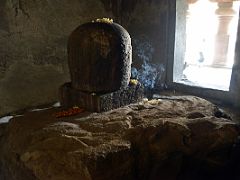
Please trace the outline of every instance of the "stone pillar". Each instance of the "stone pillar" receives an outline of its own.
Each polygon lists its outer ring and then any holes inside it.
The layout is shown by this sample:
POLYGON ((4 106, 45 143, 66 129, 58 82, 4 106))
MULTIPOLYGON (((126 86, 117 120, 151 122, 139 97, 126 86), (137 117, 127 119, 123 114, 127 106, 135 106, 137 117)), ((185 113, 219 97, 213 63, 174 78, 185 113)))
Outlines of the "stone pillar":
POLYGON ((228 31, 230 23, 235 13, 235 12, 232 8, 233 2, 218 2, 218 8, 215 13, 216 13, 218 20, 218 24, 219 24, 217 32, 215 39, 215 46, 214 53, 213 66, 218 66, 223 67, 221 66, 226 66, 227 62, 228 49, 229 41, 230 36, 228 31))
MULTIPOLYGON (((236 107, 240 108, 240 75, 240 49, 240 18, 238 21, 238 28, 236 42, 235 55, 234 64, 232 70, 231 83, 230 88, 231 96, 233 103, 236 107)), ((240 11, 239 13, 239 18, 240 16, 240 11)))
POLYGON ((184 58, 185 54, 184 53, 186 50, 186 17, 188 6, 187 1, 185 0, 177 0, 176 3, 176 24, 175 43, 174 57, 173 74, 173 81, 176 82, 180 81, 182 78, 183 74, 184 62, 184 58))

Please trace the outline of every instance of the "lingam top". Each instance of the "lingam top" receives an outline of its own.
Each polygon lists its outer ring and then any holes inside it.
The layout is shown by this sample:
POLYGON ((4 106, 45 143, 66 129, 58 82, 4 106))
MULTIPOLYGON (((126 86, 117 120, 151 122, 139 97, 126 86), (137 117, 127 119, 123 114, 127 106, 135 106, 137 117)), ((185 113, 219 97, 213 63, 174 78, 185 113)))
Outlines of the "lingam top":
POLYGON ((131 74, 132 52, 131 39, 129 34, 123 27, 116 23, 110 22, 100 21, 96 21, 81 25, 73 31, 69 38, 68 45, 68 59, 70 71, 71 79, 71 84, 73 88, 78 89, 82 91, 98 93, 112 92, 128 86, 131 74))

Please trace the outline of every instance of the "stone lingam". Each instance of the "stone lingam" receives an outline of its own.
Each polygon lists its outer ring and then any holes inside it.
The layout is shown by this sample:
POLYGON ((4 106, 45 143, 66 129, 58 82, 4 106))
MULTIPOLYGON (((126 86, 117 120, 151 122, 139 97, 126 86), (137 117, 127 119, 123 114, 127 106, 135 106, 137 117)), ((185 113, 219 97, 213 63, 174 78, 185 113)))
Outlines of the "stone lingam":
POLYGON ((98 112, 105 111, 140 101, 143 97, 143 87, 137 80, 130 80, 131 73, 132 53, 131 39, 129 34, 123 27, 116 23, 114 23, 108 19, 98 19, 98 20, 81 25, 72 32, 68 41, 68 59, 71 81, 62 85, 60 88, 60 101, 62 106, 66 108, 69 107, 78 106, 90 111, 94 111, 98 112))

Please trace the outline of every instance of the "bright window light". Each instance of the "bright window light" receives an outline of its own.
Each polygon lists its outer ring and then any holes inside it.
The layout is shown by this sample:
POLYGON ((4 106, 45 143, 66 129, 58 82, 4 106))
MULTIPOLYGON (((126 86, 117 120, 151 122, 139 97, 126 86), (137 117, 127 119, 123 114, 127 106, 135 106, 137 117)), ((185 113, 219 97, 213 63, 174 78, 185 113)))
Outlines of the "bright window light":
POLYGON ((229 89, 233 64, 236 38, 238 23, 239 10, 240 2, 238 1, 229 2, 219 1, 199 0, 194 3, 188 4, 188 8, 186 18, 186 47, 182 80, 178 81, 181 83, 203 87, 228 91, 229 89))

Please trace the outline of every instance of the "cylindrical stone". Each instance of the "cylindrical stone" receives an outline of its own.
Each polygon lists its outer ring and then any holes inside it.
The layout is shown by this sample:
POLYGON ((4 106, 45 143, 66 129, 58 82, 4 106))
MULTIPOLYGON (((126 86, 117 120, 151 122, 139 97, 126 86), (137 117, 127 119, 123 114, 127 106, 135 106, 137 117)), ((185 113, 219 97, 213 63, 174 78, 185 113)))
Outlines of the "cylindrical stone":
POLYGON ((128 86, 131 72, 132 52, 131 39, 129 34, 123 27, 116 23, 92 22, 81 25, 76 29, 72 33, 69 38, 68 45, 68 60, 72 84, 71 84, 73 88, 83 91, 88 92, 101 93, 112 92, 128 86))

